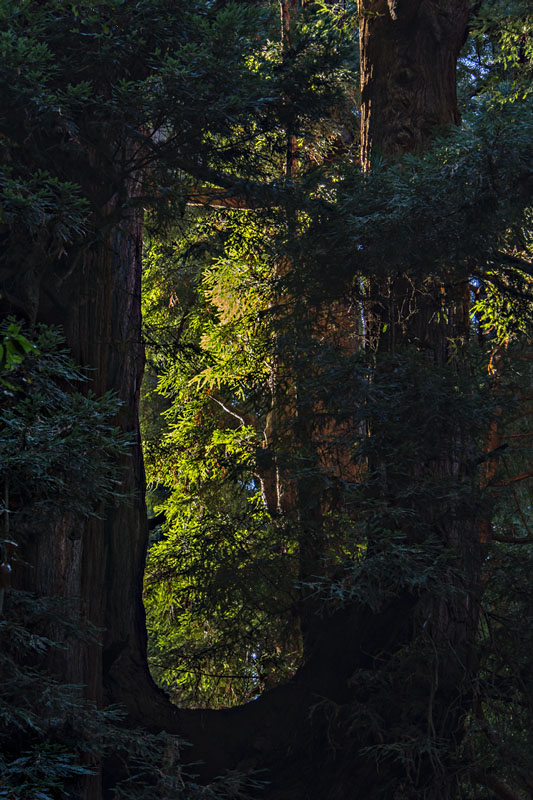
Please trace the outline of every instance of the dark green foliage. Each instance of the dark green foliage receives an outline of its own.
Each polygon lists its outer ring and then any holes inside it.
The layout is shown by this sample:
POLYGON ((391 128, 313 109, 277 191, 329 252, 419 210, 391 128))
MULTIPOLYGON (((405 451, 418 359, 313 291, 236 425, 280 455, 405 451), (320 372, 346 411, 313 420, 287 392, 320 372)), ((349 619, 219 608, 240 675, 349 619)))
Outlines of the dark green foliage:
POLYGON ((70 609, 62 598, 39 597, 10 588, 8 571, 17 564, 14 552, 28 534, 28 525, 40 523, 45 536, 44 519, 66 509, 73 514, 95 514, 102 497, 117 498, 117 477, 111 460, 128 444, 117 433, 112 421, 118 405, 110 396, 101 400, 76 391, 86 380, 62 348, 63 340, 57 332, 44 328, 32 336, 14 320, 7 321, 3 341, 7 353, 1 403, 1 443, 0 470, 2 486, 2 603, 0 623, 0 670, 2 677, 0 696, 0 797, 43 800, 76 796, 76 781, 82 776, 92 774, 91 758, 101 751, 100 734, 115 716, 84 705, 80 687, 61 685, 50 670, 54 650, 65 648, 56 639, 67 642, 92 635, 77 613, 74 598, 70 609))
POLYGON ((7 269, 19 264, 26 249, 24 271, 16 280, 37 280, 47 268, 62 279, 80 264, 80 245, 86 246, 105 233, 133 206, 156 206, 163 220, 181 213, 187 191, 196 180, 210 181, 219 176, 218 169, 231 169, 244 177, 257 176, 259 166, 247 157, 250 142, 261 136, 261 113, 272 104, 262 66, 255 57, 271 14, 233 2, 217 12, 210 2, 172 4, 170 14, 168 2, 101 2, 88 9, 63 2, 21 3, 4 0, 0 6, 1 79, 0 149, 2 156, 0 221, 10 238, 3 241, 2 263, 7 269), (115 205, 119 204, 113 215, 105 204, 115 205), (130 192, 132 178, 137 182, 136 192, 130 192))
POLYGON ((117 476, 111 461, 128 443, 118 435, 113 420, 118 404, 110 397, 98 399, 78 391, 86 380, 64 350, 62 337, 55 331, 43 328, 33 336, 13 319, 4 325, 3 345, 6 353, 0 415, 1 422, 0 469, 2 489, 2 604, 0 623, 0 671, 2 675, 0 703, 1 798, 70 798, 77 779, 92 772, 90 755, 98 753, 100 732, 113 717, 83 704, 80 687, 61 685, 50 670, 50 659, 56 649, 66 647, 56 643, 56 636, 66 642, 91 635, 78 616, 74 599, 70 610, 62 598, 39 597, 9 588, 8 571, 17 564, 13 549, 28 536, 28 526, 39 521, 46 536, 45 518, 66 509, 73 514, 95 514, 102 498, 116 499, 117 476))
POLYGON ((112 460, 127 447, 127 439, 119 434, 113 419, 119 405, 111 395, 97 399, 90 391, 85 394, 80 391, 88 380, 73 363, 63 348, 63 339, 57 331, 42 328, 28 344, 25 357, 9 371, 9 386, 4 386, 0 414, 2 434, 0 446, 0 476, 3 483, 8 482, 15 505, 11 509, 14 525, 19 518, 68 510, 75 514, 95 514, 101 502, 118 498, 118 478, 112 460))
POLYGON ((54 678, 46 666, 46 661, 59 646, 50 637, 51 625, 56 632, 63 628, 67 642, 88 635, 73 608, 70 612, 61 598, 44 598, 13 590, 8 590, 0 625, 0 669, 2 676, 0 696, 0 797, 19 800, 48 800, 78 796, 76 786, 80 776, 93 774, 94 757, 101 752, 103 735, 117 715, 87 706, 82 700, 81 687, 63 685, 54 678))

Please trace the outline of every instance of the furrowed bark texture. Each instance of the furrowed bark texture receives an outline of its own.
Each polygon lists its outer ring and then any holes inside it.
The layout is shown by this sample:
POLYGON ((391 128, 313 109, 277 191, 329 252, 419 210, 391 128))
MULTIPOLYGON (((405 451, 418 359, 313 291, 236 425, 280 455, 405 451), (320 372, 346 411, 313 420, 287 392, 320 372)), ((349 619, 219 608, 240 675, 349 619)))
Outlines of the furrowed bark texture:
MULTIPOLYGON (((465 1, 445 2, 360 0, 361 89, 362 99, 361 140, 363 169, 370 170, 375 157, 393 158, 405 152, 421 152, 433 137, 459 121, 456 97, 456 60, 466 36, 469 8, 465 1)), ((436 501, 422 507, 413 500, 414 524, 405 523, 406 541, 417 542, 417 522, 453 553, 451 568, 442 591, 422 599, 413 617, 413 642, 420 641, 419 658, 426 662, 414 683, 407 682, 401 687, 413 709, 407 720, 420 741, 416 778, 409 776, 408 762, 405 773, 414 790, 429 792, 431 798, 452 797, 458 791, 453 774, 470 699, 471 682, 476 670, 475 648, 482 555, 478 520, 466 510, 441 516, 436 501), (436 748, 422 756, 423 740, 436 748)), ((467 341, 469 328, 469 296, 468 277, 412 278, 400 267, 395 271, 395 253, 391 250, 390 277, 373 279, 370 290, 369 321, 378 357, 411 352, 422 364, 452 373, 461 369, 460 360, 453 360, 451 348, 467 341)), ((389 498, 401 497, 408 485, 429 478, 460 490, 461 481, 467 481, 467 463, 471 445, 469 433, 452 423, 443 429, 439 452, 422 452, 419 463, 404 470, 390 467, 386 476, 389 498)), ((405 431, 424 430, 423 420, 411 415, 400 422, 405 431)), ((384 373, 392 361, 385 359, 384 373)))
POLYGON ((456 66, 458 55, 466 37, 469 12, 469 5, 463 0, 359 0, 360 21, 359 30, 361 50, 361 145, 363 166, 368 169, 372 155, 390 155, 423 150, 432 136, 459 121, 456 90, 456 66))
MULTIPOLYGON (((77 604, 82 618, 98 628, 97 641, 90 643, 69 639, 66 650, 55 653, 50 666, 61 682, 83 686, 86 697, 100 705, 116 700, 111 676, 122 670, 131 694, 141 691, 144 683, 151 686, 146 663, 146 635, 141 594, 148 530, 144 496, 144 473, 138 423, 138 400, 144 365, 140 323, 142 216, 138 211, 123 211, 121 221, 108 224, 117 211, 116 197, 94 215, 95 234, 93 243, 71 253, 72 263, 41 261, 41 268, 2 276, 11 311, 27 313, 31 320, 62 327, 73 359, 88 372, 87 389, 99 396, 111 390, 122 403, 115 422, 131 443, 118 468, 119 490, 126 502, 97 509, 99 517, 86 520, 65 513, 28 536, 21 556, 23 565, 16 573, 16 585, 44 595, 62 597, 77 604)), ((86 779, 83 800, 101 800, 100 777, 86 779)), ((129 193, 136 191, 132 182, 129 193)))
MULTIPOLYGON (((78 534, 80 549, 78 587, 71 595, 81 597, 83 612, 92 623, 103 629, 102 642, 84 649, 80 644, 82 664, 75 668, 77 681, 87 685, 88 696, 100 703, 105 699, 104 676, 120 658, 143 659, 145 637, 141 596, 142 577, 147 536, 147 526, 144 502, 144 476, 138 426, 138 401, 144 363, 140 327, 141 234, 142 218, 138 213, 132 213, 98 241, 52 299, 43 287, 43 320, 63 326, 72 357, 82 366, 89 367, 90 389, 100 395, 111 389, 122 403, 117 419, 118 426, 131 440, 128 454, 118 466, 121 479, 120 492, 127 496, 127 501, 114 507, 101 509, 101 519, 92 518, 78 534)), ((59 526, 55 537, 61 541, 65 537, 59 526)), ((32 560, 38 564, 48 561, 39 557, 32 560)), ((59 594, 66 590, 58 586, 59 594)))

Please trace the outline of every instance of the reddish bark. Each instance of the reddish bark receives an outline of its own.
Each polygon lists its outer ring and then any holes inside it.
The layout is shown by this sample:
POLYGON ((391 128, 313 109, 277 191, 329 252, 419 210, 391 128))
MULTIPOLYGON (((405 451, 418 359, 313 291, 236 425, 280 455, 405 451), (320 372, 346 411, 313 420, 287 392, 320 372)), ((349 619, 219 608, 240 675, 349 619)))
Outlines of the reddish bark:
POLYGON ((361 51, 361 132, 362 164, 368 169, 372 157, 381 154, 387 156, 423 150, 434 135, 459 122, 456 88, 456 63, 461 48, 466 38, 470 4, 462 0, 359 0, 360 23, 359 28, 361 51))
MULTIPOLYGON (((368 170, 377 156, 393 158, 403 153, 424 151, 433 136, 459 122, 456 94, 456 61, 467 32, 469 5, 463 0, 448 2, 417 0, 360 0, 361 92, 362 98, 361 143, 363 167, 368 170)), ((454 570, 447 580, 456 590, 422 600, 413 619, 413 641, 426 642, 427 673, 419 678, 418 695, 423 699, 420 719, 415 712, 410 721, 420 734, 448 744, 449 752, 441 761, 421 759, 416 786, 431 785, 432 797, 454 791, 448 778, 452 770, 453 753, 462 737, 463 720, 469 706, 470 682, 476 670, 475 636, 477 627, 482 551, 479 540, 479 523, 474 514, 463 514, 459 520, 454 513, 435 527, 434 533, 454 555, 454 570)), ((467 342, 469 330, 469 299, 468 274, 462 281, 419 277, 413 278, 400 269, 395 272, 392 252, 390 277, 371 281, 369 310, 371 332, 378 355, 410 350, 423 363, 453 372, 460 368, 450 357, 450 343, 467 342)), ((410 479, 413 485, 429 476, 452 483, 467 473, 469 440, 463 431, 448 425, 436 460, 411 466, 410 479)), ((412 526, 406 522, 406 541, 416 535, 418 521, 427 530, 432 530, 435 508, 413 507, 417 522, 412 526)), ((387 476, 389 498, 397 491, 401 498, 406 479, 405 469, 400 464, 397 473, 389 465, 387 476)), ((424 427, 408 415, 404 422, 405 431, 424 427)))

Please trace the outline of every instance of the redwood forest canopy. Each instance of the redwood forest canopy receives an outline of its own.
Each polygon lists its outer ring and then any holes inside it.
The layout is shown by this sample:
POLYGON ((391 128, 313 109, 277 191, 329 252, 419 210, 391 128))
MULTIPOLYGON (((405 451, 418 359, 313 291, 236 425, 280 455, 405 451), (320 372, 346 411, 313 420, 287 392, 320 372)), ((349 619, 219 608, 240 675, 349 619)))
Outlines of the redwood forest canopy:
POLYGON ((0 797, 7 800, 220 799, 247 800, 527 800, 533 794, 533 544, 531 499, 533 247, 531 230, 533 17, 523 0, 342 0, 190 0, 0 0, 0 797))

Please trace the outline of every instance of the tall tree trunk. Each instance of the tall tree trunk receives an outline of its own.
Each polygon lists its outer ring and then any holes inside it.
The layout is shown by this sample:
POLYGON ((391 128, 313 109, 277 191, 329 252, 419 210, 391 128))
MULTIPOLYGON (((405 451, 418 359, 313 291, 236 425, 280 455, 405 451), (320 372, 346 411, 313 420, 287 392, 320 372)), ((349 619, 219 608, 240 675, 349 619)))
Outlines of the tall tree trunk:
MULTIPOLYGON (((123 212, 120 222, 109 223, 120 212, 117 194, 94 218, 96 236, 90 247, 84 243, 70 265, 44 263, 40 272, 27 275, 33 300, 28 309, 28 291, 23 282, 9 296, 12 306, 31 314, 32 320, 62 327, 73 359, 88 372, 87 389, 99 396, 111 390, 122 403, 115 422, 131 443, 127 453, 117 465, 119 488, 125 500, 111 507, 100 506, 97 517, 85 520, 71 514, 58 515, 48 528, 30 536, 21 555, 28 568, 19 571, 18 585, 44 595, 76 599, 81 617, 96 628, 96 641, 69 640, 67 650, 55 653, 51 667, 61 681, 85 688, 85 697, 99 705, 115 702, 117 673, 124 685, 120 694, 134 696, 145 687, 152 688, 146 663, 146 636, 141 591, 148 530, 144 494, 144 476, 138 417, 139 392, 144 368, 144 354, 141 338, 141 274, 142 214, 136 210, 123 212)), ((84 800, 101 800, 99 776, 85 781, 84 800)), ((136 190, 131 182, 130 194, 136 190)))
MULTIPOLYGON (((406 152, 422 152, 432 138, 459 121, 456 96, 456 60, 466 36, 469 11, 468 2, 427 2, 423 0, 360 0, 361 94, 362 98, 361 143, 363 169, 370 170, 375 156, 390 158, 406 152)), ((405 684, 403 690, 411 693, 412 713, 408 717, 410 726, 436 748, 420 759, 414 788, 429 792, 431 797, 452 797, 457 790, 453 773, 476 666, 475 649, 482 555, 476 514, 465 511, 459 517, 450 510, 445 520, 434 502, 425 507, 413 505, 414 522, 406 526, 406 540, 416 544, 417 521, 453 554, 453 569, 448 574, 449 589, 422 599, 413 618, 412 641, 420 640, 419 659, 425 659, 425 667, 416 673, 418 686, 405 684)), ((371 285, 369 309, 378 356, 411 351, 420 363, 452 373, 461 368, 459 360, 451 359, 451 345, 467 341, 469 329, 469 287, 467 274, 462 281, 408 276, 392 252, 389 277, 374 280, 371 285)), ((467 480, 468 459, 472 443, 467 433, 452 424, 446 426, 438 456, 409 468, 410 474, 389 467, 387 492, 393 503, 395 492, 401 497, 407 479, 414 485, 430 476, 459 490, 461 480, 467 480)), ((420 423, 411 412, 400 424, 407 432, 420 423)))

